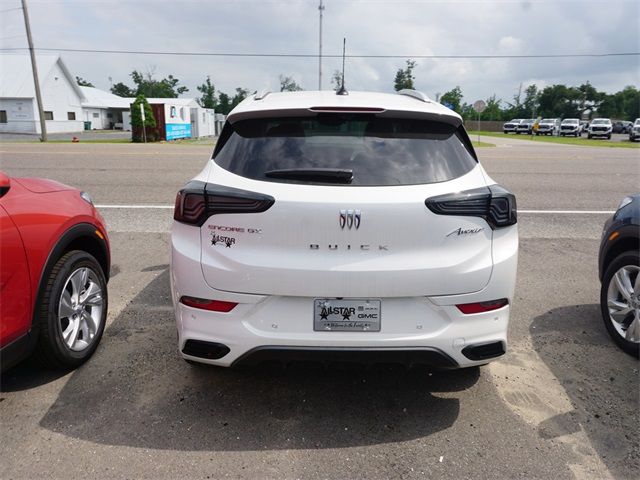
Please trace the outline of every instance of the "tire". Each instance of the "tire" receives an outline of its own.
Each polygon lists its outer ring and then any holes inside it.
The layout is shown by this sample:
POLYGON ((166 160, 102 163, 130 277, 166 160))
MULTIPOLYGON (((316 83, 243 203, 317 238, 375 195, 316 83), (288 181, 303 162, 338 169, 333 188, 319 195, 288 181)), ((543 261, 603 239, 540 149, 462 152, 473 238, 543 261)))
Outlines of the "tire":
POLYGON ((108 306, 108 295, 106 281, 103 271, 96 259, 88 253, 80 250, 74 250, 63 255, 56 263, 49 274, 43 289, 39 296, 41 300, 34 321, 38 328, 38 338, 35 354, 36 359, 46 367, 58 369, 73 369, 83 364, 93 355, 99 343, 105 328, 108 306))
POLYGON ((606 138, 609 140, 611 139, 612 135, 610 134, 608 134, 606 138))
MULTIPOLYGON (((633 356, 640 357, 640 300, 637 300, 640 288, 633 290, 636 277, 640 275, 640 253, 633 251, 629 251, 621 254, 614 259, 606 269, 602 280, 600 301, 603 320, 608 333, 621 349, 633 356), (632 289, 631 298, 634 300, 628 300, 620 293, 620 289, 614 277, 622 271, 627 272, 629 280, 629 285, 632 289), (635 308, 623 317, 616 321, 610 312, 609 305, 610 298, 614 300, 621 306, 635 304, 635 308), (626 334, 634 334, 632 339, 624 338, 626 334)), ((622 311, 613 306, 612 311, 622 311)), ((626 274, 622 274, 623 279, 626 274)))
POLYGON ((588 139, 591 139, 592 137, 592 135, 590 134, 588 134, 588 139))

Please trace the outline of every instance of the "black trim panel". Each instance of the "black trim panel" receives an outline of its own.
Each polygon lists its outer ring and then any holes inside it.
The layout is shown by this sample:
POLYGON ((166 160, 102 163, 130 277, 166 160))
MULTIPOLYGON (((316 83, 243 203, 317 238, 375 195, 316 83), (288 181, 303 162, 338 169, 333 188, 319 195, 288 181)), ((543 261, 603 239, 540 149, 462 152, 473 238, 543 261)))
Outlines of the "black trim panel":
POLYGON ((472 345, 465 347, 461 353, 471 360, 475 361, 479 361, 491 359, 504 355, 506 352, 505 345, 502 341, 494 342, 483 344, 472 345))
POLYGON ((183 354, 199 358, 208 359, 212 360, 221 358, 228 354, 230 350, 226 345, 219 343, 196 340, 191 339, 186 341, 182 351, 183 354))
POLYGON ((390 348, 320 347, 265 346, 252 349, 234 361, 232 366, 255 365, 270 361, 277 361, 286 364, 291 363, 306 362, 327 364, 344 363, 353 363, 369 365, 376 364, 426 365, 431 367, 447 369, 460 367, 456 361, 438 349, 425 347, 413 348, 390 348))

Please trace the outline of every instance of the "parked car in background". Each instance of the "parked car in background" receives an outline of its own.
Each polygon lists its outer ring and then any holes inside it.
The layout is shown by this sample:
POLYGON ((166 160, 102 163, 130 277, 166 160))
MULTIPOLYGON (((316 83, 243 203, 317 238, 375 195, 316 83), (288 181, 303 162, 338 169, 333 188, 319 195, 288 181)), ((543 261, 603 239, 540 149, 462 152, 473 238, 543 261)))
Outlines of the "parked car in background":
POLYGON ((516 131, 517 126, 522 122, 522 119, 512 119, 504 124, 503 127, 503 133, 507 134, 510 133, 515 133, 516 131))
POLYGON ((250 96, 231 111, 212 156, 203 170, 177 194, 171 238, 171 289, 178 331, 178 347, 184 360, 222 366, 260 363, 264 360, 420 364, 448 368, 480 366, 505 354, 508 322, 515 284, 518 246, 516 198, 490 178, 479 162, 459 115, 414 90, 402 90, 397 94, 354 92, 342 95, 327 91, 260 93, 250 96))
POLYGON ((606 329, 615 342, 628 353, 639 357, 640 337, 640 194, 636 194, 623 199, 614 215, 605 222, 599 252, 599 274, 601 285, 600 305, 606 329))
POLYGON ((571 135, 577 137, 582 135, 582 126, 580 120, 576 118, 569 118, 562 120, 559 132, 560 136, 564 136, 571 135))
POLYGON ((516 130, 516 134, 532 134, 535 121, 534 119, 524 119, 517 125, 516 130))
POLYGON ((614 121, 612 124, 612 131, 613 133, 617 133, 628 134, 631 129, 633 125, 633 122, 625 121, 614 121))
POLYGON ((5 370, 34 352, 44 366, 55 368, 74 368, 86 361, 96 350, 104 329, 108 304, 107 285, 110 267, 110 248, 104 221, 86 193, 51 180, 31 178, 11 178, 0 172, 0 299, 0 367, 5 370))
POLYGON ((560 119, 556 118, 545 118, 540 121, 537 128, 536 135, 552 135, 550 136, 558 135, 560 128, 560 119))
POLYGON ((612 124, 610 119, 606 118, 595 118, 591 123, 589 127, 588 134, 588 138, 590 139, 597 136, 603 136, 610 140, 612 133, 612 124))
POLYGON ((640 118, 637 118, 633 124, 632 127, 629 132, 629 140, 633 142, 639 139, 640 139, 640 118))

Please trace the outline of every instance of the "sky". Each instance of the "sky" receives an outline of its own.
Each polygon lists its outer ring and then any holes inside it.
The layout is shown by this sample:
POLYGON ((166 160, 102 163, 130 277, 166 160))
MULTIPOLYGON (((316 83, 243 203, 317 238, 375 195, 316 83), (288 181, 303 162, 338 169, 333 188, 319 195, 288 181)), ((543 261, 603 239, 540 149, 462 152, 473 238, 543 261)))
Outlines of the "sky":
MULTIPOLYGON (((343 37, 347 38, 347 55, 392 55, 406 58, 346 58, 345 74, 347 90, 393 91, 394 73, 417 55, 487 55, 582 54, 640 52, 640 0, 493 0, 324 0, 323 54, 341 55, 343 37)), ((317 0, 27 0, 35 47, 112 50, 286 54, 318 54, 319 24, 317 0)), ((520 87, 535 83, 541 88, 554 84, 579 85, 589 80, 597 89, 612 93, 629 85, 640 86, 640 55, 623 57, 492 59, 416 59, 415 87, 433 98, 459 85, 467 103, 494 95, 510 102, 520 87)), ((90 53, 60 53, 73 74, 91 81, 96 87, 108 90, 112 83, 123 82, 132 86, 130 71, 153 72, 158 79, 172 73, 189 89, 185 97, 199 97, 196 87, 209 75, 217 90, 232 93, 237 88, 279 90, 279 75, 290 76, 306 90, 318 89, 318 58, 220 57, 90 53)), ((0 48, 26 48, 24 24, 19 0, 0 0, 0 48)), ((331 75, 342 66, 340 58, 323 58, 323 89, 331 88, 331 75)))

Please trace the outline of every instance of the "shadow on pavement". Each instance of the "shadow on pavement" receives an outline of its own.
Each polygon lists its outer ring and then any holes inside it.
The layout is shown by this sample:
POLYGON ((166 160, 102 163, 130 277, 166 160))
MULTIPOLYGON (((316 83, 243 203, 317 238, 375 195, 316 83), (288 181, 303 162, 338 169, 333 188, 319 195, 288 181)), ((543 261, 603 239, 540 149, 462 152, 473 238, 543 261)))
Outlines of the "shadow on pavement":
POLYGON ((539 426, 539 434, 542 438, 550 439, 584 430, 597 453, 615 478, 635 478, 640 470, 640 446, 638 438, 640 382, 638 376, 638 361, 617 348, 606 332, 598 303, 557 308, 535 318, 531 325, 530 331, 534 347, 540 357, 562 385, 574 406, 575 410, 548 419, 539 426))
POLYGON ((14 392, 32 389, 55 381, 70 372, 66 370, 48 370, 30 358, 28 358, 4 372, 0 375, 0 392, 14 392))
POLYGON ((478 381, 479 369, 471 369, 431 374, 423 370, 399 370, 384 368, 361 370, 256 368, 252 369, 228 369, 192 367, 180 359, 176 350, 175 322, 169 301, 168 271, 164 270, 136 296, 107 328, 100 349, 85 367, 73 373, 40 423, 42 427, 58 433, 98 443, 159 449, 237 451, 243 450, 329 448, 347 447, 404 441, 426 436, 450 427, 459 415, 459 399, 435 396, 431 392, 449 392, 467 389, 478 381))

